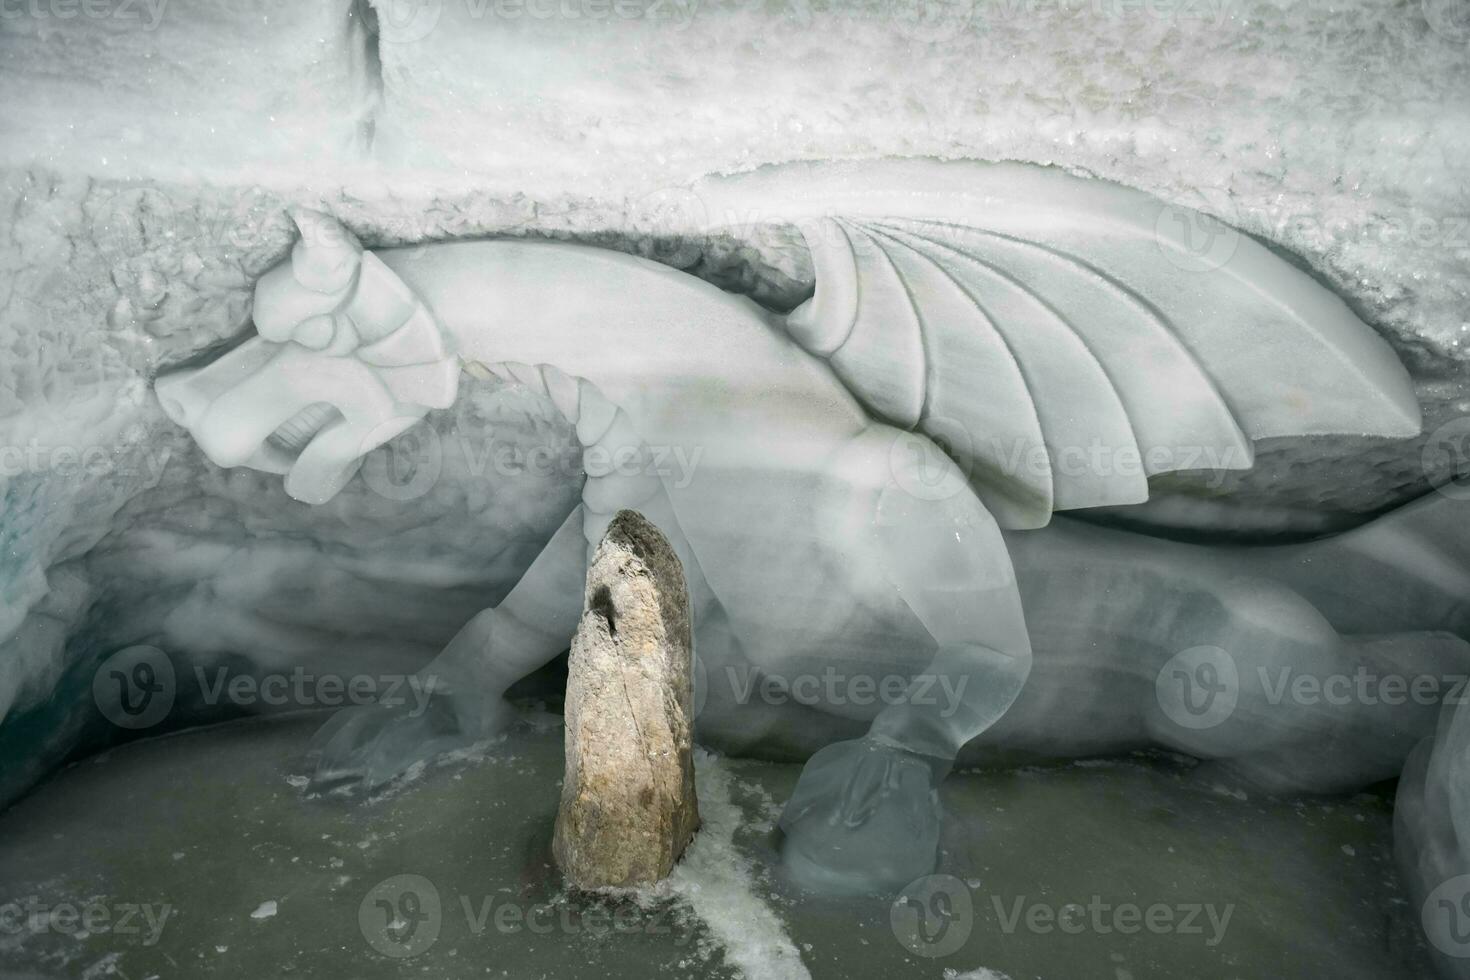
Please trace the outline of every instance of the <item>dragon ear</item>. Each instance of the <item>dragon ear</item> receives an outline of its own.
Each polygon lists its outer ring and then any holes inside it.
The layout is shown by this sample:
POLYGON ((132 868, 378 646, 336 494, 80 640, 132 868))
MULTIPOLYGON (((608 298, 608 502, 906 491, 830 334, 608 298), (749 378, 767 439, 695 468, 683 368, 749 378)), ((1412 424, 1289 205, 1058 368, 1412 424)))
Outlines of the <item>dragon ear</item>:
POLYGON ((314 292, 331 294, 340 292, 350 285, 358 271, 363 250, 357 238, 335 218, 321 212, 304 208, 291 210, 291 217, 301 235, 292 250, 291 263, 293 277, 298 284, 314 292))

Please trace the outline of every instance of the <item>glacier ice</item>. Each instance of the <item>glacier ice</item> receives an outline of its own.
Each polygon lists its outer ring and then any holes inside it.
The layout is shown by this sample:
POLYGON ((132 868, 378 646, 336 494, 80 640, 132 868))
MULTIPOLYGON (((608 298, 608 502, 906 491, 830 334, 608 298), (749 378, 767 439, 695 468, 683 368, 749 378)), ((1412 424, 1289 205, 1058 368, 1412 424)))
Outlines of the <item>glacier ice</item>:
MULTIPOLYGON (((1426 705, 1317 715, 1271 693, 1270 671, 1283 667, 1322 678, 1347 662, 1431 661, 1446 672, 1470 661, 1465 640, 1435 633, 1345 637, 1309 595, 1329 563, 1320 547, 1290 559, 1179 549, 1125 532, 1073 532, 1051 512, 1140 502, 1149 476, 1195 465, 1188 449, 1212 451, 1223 469, 1250 465, 1253 439, 1314 434, 1413 436, 1420 412, 1406 372, 1385 343, 1322 286, 1248 239, 1229 239, 1227 255, 1201 253, 1190 236, 1172 237, 1169 207, 1128 190, 1028 167, 915 163, 779 168, 705 189, 724 208, 759 199, 848 216, 805 226, 818 274, 816 295, 781 324, 756 305, 644 260, 576 245, 489 240, 370 252, 328 217, 302 212, 298 246, 257 285, 255 316, 261 334, 209 363, 160 376, 158 398, 215 463, 284 474, 287 494, 311 505, 336 497, 370 452, 455 400, 461 366, 513 380, 549 400, 583 449, 582 499, 502 602, 477 614, 420 675, 443 689, 433 713, 346 708, 318 740, 321 779, 380 783, 433 751, 495 731, 506 690, 559 653, 581 610, 577 581, 614 513, 636 507, 670 537, 688 575, 698 650, 707 670, 755 670, 791 685, 835 671, 876 691, 879 671, 904 682, 887 701, 815 700, 816 714, 872 724, 866 739, 832 745, 813 756, 784 821, 790 857, 857 887, 896 887, 933 866, 938 816, 933 791, 964 747, 1007 718, 1012 704, 1074 698, 1077 682, 1032 667, 1037 636, 1072 633, 1040 658, 1088 648, 1107 672, 1133 661, 1146 683, 1115 702, 1089 741, 1097 749, 1110 729, 1216 761, 1240 778, 1277 789, 1341 789, 1394 773, 1427 720, 1426 705), (1373 751, 1317 762, 1313 738, 1371 731, 1373 751), (1055 582, 1069 565, 1091 578, 1071 595, 1108 596, 1105 617, 1074 610, 1055 582), (1228 688, 1229 712, 1196 725, 1194 681, 1228 688)), ((1396 586, 1428 630, 1456 625, 1467 613, 1452 584, 1407 563, 1396 586)), ((1403 538, 1418 524, 1457 524, 1449 496, 1389 521, 1403 538)), ((1337 589, 1368 589, 1368 579, 1346 555, 1363 535, 1335 551, 1337 589)), ((1403 548, 1381 525, 1379 549, 1403 548)))
MULTIPOLYGON (((98 665, 129 643, 157 643, 192 683, 170 724, 194 724, 258 709, 201 702, 195 672, 401 673, 425 665, 461 629, 461 646, 521 629, 510 617, 476 617, 509 594, 545 550, 579 504, 581 472, 523 461, 577 456, 581 444, 554 397, 567 379, 489 361, 499 373, 457 375, 458 399, 375 450, 331 501, 309 509, 288 497, 278 477, 214 466, 152 400, 146 385, 158 370, 209 361, 268 319, 250 297, 298 237, 286 213, 313 206, 340 216, 374 249, 491 235, 571 239, 652 256, 785 312, 835 274, 830 252, 760 205, 745 216, 758 224, 706 237, 690 178, 786 161, 910 156, 1023 160, 1120 182, 1216 216, 1295 256, 1387 337, 1409 370, 1430 431, 1470 411, 1464 269, 1466 45, 1433 20, 1439 5, 1253 3, 1249 16, 1213 21, 1155 15, 1150 5, 1039 5, 1022 19, 980 4, 975 27, 937 44, 886 28, 870 4, 795 5, 772 21, 743 3, 664 23, 488 22, 446 3, 441 28, 410 38, 391 22, 377 43, 361 20, 377 3, 179 4, 150 34, 89 17, 0 22, 0 205, 0 425, 5 453, 0 531, 0 804, 69 759, 120 737, 98 719, 89 690, 98 665), (438 468, 429 485, 395 483, 393 464, 427 447, 438 468)), ((1252 468, 1148 476, 1149 502, 1113 508, 1106 528, 1058 516, 1040 533, 1004 531, 1035 654, 1028 683, 1009 712, 965 749, 960 762, 992 764, 1118 752, 1156 743, 1213 760, 1206 771, 1272 788, 1338 791, 1396 775, 1411 745, 1434 730, 1435 702, 1332 704, 1337 680, 1451 677, 1463 669, 1463 506, 1439 497, 1325 542, 1243 550, 1124 534, 1115 528, 1247 531, 1262 539, 1346 529, 1424 490, 1430 464, 1415 442, 1347 436, 1261 442, 1252 468), (1150 628, 1175 602, 1243 638, 1248 648, 1088 644, 1092 637, 1150 628), (1230 668, 1239 687, 1224 721, 1191 729, 1182 683, 1205 695, 1230 668), (1095 595, 1156 597, 1148 604, 1078 601, 1095 595)), ((713 610, 706 621, 704 737, 738 751, 806 758, 838 738, 871 748, 872 685, 913 674, 907 660, 870 667, 754 663, 736 639, 760 627, 713 610)), ((917 635, 870 632, 908 607, 852 610, 853 659, 873 664, 917 635)), ((857 221, 858 231, 912 272, 933 229, 857 221)), ((987 508, 1041 520, 1040 476, 1012 501, 990 492, 987 508)), ((290 453, 333 416, 305 413, 269 447, 290 453)), ((807 594, 801 629, 830 633, 821 592, 807 594)), ((1449 856, 1422 879, 1426 897, 1461 867, 1449 856)), ((1432 826, 1452 820, 1446 795, 1426 792, 1432 826)), ((321 497, 356 458, 319 470, 321 497)), ((902 409, 901 377, 875 404, 902 409)), ((1400 804, 1409 821, 1418 784, 1410 777, 1400 804)), ((927 434, 953 451, 953 428, 927 434)), ((296 340, 319 343, 321 320, 296 340)))

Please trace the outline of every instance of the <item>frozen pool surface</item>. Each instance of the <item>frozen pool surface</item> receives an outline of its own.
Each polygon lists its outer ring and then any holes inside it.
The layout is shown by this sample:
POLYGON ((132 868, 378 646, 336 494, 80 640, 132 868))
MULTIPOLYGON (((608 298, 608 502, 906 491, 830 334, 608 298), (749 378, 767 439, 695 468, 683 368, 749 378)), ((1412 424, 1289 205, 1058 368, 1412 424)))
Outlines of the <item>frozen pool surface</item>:
POLYGON ((368 803, 305 798, 301 753, 320 716, 237 723, 136 743, 77 764, 0 817, 0 977, 324 977, 627 977, 889 977, 1149 980, 1267 977, 1416 978, 1430 974, 1413 915, 1400 893, 1390 851, 1391 801, 1370 794, 1336 802, 1250 799, 1199 783, 1170 760, 1094 763, 1002 773, 961 773, 945 784, 947 822, 941 875, 902 897, 827 899, 801 890, 776 862, 775 820, 799 767, 700 756, 699 787, 705 827, 671 881, 644 893, 616 896, 569 895, 548 862, 563 757, 558 716, 530 713, 502 742, 426 769, 368 803))

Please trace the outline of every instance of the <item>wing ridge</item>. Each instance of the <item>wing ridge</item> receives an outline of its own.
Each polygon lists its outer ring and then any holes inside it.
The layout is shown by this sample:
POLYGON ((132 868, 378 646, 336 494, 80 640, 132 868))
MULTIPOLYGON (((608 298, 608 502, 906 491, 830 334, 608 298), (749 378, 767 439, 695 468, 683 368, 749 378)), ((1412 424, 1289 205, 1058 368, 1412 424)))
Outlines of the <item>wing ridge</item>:
MULTIPOLYGON (((932 398, 925 398, 930 407, 919 427, 928 434, 942 437, 974 483, 980 475, 969 470, 972 463, 1001 478, 986 480, 977 488, 995 515, 1006 527, 1040 527, 1048 522, 1054 501, 1054 475, 1049 463, 1035 472, 1036 480, 1027 480, 1033 471, 1023 465, 1017 473, 1016 461, 1024 456, 1024 446, 1045 446, 1044 430, 1031 394, 1033 389, 1024 366, 1005 334, 995 326, 994 319, 983 303, 942 264, 931 256, 900 241, 894 243, 925 264, 949 287, 952 296, 971 312, 976 324, 1002 353, 1021 394, 1015 401, 1006 401, 1013 424, 1013 447, 1022 451, 1014 451, 1008 461, 1003 452, 986 454, 982 444, 977 451, 973 432, 954 432, 956 421, 949 413, 950 405, 935 407, 932 398), (1007 492, 1004 482, 1018 483, 1031 491, 1018 503, 1013 492, 1007 492), (1041 506, 1025 506, 1032 500, 1041 506)), ((931 363, 931 387, 926 396, 940 389, 931 363)), ((928 321, 922 308, 918 310, 921 326, 928 321)))
MULTIPOLYGON (((1131 365, 1114 363, 1120 356, 1109 350, 1106 357, 1098 352, 1103 338, 1092 338, 1073 315, 1062 312, 1055 301, 1028 283, 1027 288, 1047 302, 1091 350, 1121 397, 1144 453, 1144 466, 1150 475, 1186 467, 1193 456, 1180 450, 1206 445, 1215 450, 1213 462, 1223 468, 1247 468, 1253 463, 1253 448, 1216 380, 1173 325, 1155 305, 1101 269, 1070 253, 991 230, 916 220, 915 225, 949 227, 957 234, 999 240, 1021 251, 1038 253, 1065 269, 1082 270, 1085 281, 1105 291, 1138 315, 1132 320, 1175 355, 1168 366, 1176 383, 1184 382, 1208 396, 1191 400, 1190 420, 1176 414, 1165 417, 1151 410, 1138 393, 1162 379, 1128 369, 1131 365)), ((991 255, 988 262, 993 266, 1001 260, 991 255)), ((933 236, 910 232, 933 242, 933 236)))
MULTIPOLYGON (((1016 291, 1046 314, 1046 318, 1077 345, 1051 365, 1056 371, 1072 373, 1075 380, 1091 377, 1100 382, 1087 392, 1090 403, 1085 407, 1093 425, 1074 418, 1059 404, 1042 403, 1037 406, 1053 470, 1054 505, 1059 509, 1139 503, 1147 500, 1148 491, 1136 434, 1116 385, 1086 340, 1048 302, 1005 271, 957 246, 908 233, 908 237, 955 255, 1016 291), (1102 453, 1094 453, 1094 440, 1102 453)), ((992 314, 992 320, 999 331, 1019 331, 1025 328, 992 314)), ((1027 374, 1044 385, 1048 379, 1044 372, 1032 370, 1027 374)), ((1033 346, 1030 355, 1040 359, 1043 353, 1033 346)), ((1024 364, 1027 354, 1019 355, 1024 364)))

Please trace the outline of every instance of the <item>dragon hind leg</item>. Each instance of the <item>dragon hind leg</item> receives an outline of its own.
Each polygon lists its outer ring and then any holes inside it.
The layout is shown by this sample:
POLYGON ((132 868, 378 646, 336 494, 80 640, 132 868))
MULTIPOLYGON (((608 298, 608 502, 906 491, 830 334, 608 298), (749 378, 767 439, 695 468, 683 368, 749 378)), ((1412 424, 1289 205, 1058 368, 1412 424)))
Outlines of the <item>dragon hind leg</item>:
POLYGON ((895 888, 933 869, 941 827, 936 788, 964 744, 1001 718, 1020 693, 1030 672, 1031 652, 1015 577, 999 528, 948 457, 923 436, 875 425, 853 442, 837 463, 855 499, 846 512, 847 533, 873 580, 897 592, 934 641, 933 655, 897 697, 886 698, 866 737, 827 746, 810 759, 781 818, 784 856, 791 871, 815 886, 845 891, 895 888))

